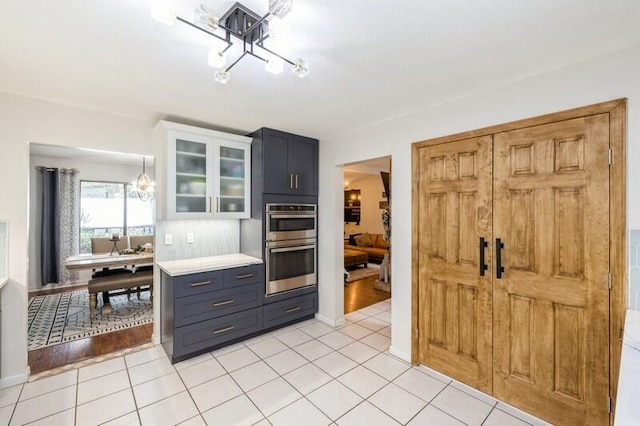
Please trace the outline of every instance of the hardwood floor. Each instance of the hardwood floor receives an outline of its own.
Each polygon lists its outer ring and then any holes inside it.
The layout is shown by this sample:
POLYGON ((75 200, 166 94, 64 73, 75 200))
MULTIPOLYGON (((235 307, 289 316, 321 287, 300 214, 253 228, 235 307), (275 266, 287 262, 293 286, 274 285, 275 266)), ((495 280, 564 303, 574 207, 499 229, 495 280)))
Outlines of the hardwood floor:
MULTIPOLYGON (((93 336, 87 338, 33 350, 28 352, 28 364, 31 370, 31 374, 36 374, 54 368, 59 367, 89 358, 106 354, 131 347, 138 346, 151 341, 153 330, 153 323, 114 332, 93 336)), ((29 292, 29 297, 59 293, 67 291, 73 291, 85 289, 86 285, 54 288, 29 292)))
POLYGON ((65 343, 34 350, 28 352, 28 362, 32 374, 34 374, 89 358, 106 354, 119 350, 141 345, 145 343, 150 342, 153 330, 153 323, 140 326, 65 343))
POLYGON ((391 294, 381 290, 375 289, 373 285, 376 281, 378 277, 376 275, 351 282, 344 289, 344 313, 346 314, 360 309, 390 298, 391 294))

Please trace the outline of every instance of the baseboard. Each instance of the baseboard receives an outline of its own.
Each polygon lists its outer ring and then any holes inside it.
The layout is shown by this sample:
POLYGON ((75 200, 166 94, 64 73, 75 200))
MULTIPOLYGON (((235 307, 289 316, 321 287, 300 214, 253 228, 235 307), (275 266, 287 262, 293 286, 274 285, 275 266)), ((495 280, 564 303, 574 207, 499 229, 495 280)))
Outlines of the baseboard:
POLYGON ((410 363, 411 361, 411 356, 393 346, 389 346, 389 353, 394 356, 406 362, 410 363))
POLYGON ((6 388, 27 382, 29 378, 30 374, 30 367, 27 367, 25 373, 7 377, 0 379, 0 389, 6 388))
POLYGON ((337 320, 332 320, 324 316, 317 313, 316 312, 315 317, 315 318, 333 327, 337 327, 342 326, 346 324, 346 320, 343 317, 337 320))

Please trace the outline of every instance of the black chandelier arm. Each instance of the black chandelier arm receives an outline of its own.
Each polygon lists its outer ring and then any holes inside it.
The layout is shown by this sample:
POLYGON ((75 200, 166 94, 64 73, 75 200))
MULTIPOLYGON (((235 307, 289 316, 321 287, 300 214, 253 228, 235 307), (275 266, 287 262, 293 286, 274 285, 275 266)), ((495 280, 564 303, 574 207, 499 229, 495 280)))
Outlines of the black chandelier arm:
POLYGON ((261 42, 257 42, 256 45, 267 52, 279 58, 293 66, 295 66, 295 63, 286 58, 279 54, 265 47, 261 42))
POLYGON ((227 48, 225 50, 229 48, 232 44, 228 38, 226 38, 219 36, 219 35, 205 29, 177 15, 176 20, 177 20, 194 28, 201 31, 222 41, 228 44, 227 48))
POLYGON ((242 58, 248 54, 249 54, 253 55, 254 54, 246 50, 232 63, 232 64, 227 67, 223 68, 225 72, 229 72, 242 58))

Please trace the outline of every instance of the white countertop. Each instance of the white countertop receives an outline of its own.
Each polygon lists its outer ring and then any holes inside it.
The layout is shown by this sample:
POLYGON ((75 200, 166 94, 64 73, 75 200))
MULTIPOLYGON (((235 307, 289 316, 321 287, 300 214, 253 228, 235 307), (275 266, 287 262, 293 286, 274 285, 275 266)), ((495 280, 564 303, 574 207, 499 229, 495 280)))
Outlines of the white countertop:
POLYGON ((8 277, 0 277, 0 289, 1 289, 7 284, 9 280, 8 277))
POLYGON ((627 310, 624 332, 618 389, 615 416, 615 425, 640 425, 640 315, 640 311, 627 310))
POLYGON ((178 276, 202 272, 225 269, 255 264, 262 264, 262 260, 254 257, 242 254, 232 254, 228 255, 224 255, 198 258, 157 262, 161 270, 171 276, 178 276))

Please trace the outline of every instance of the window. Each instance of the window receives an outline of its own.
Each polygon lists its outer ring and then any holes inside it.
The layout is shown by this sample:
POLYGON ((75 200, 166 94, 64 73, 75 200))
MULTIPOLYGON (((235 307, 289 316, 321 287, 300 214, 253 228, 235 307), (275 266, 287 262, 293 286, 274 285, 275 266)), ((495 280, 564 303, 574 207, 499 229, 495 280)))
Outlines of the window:
POLYGON ((80 181, 80 253, 91 253, 91 238, 100 237, 111 237, 114 233, 131 236, 154 235, 154 202, 145 202, 139 199, 135 191, 135 187, 128 183, 89 181, 80 181))

